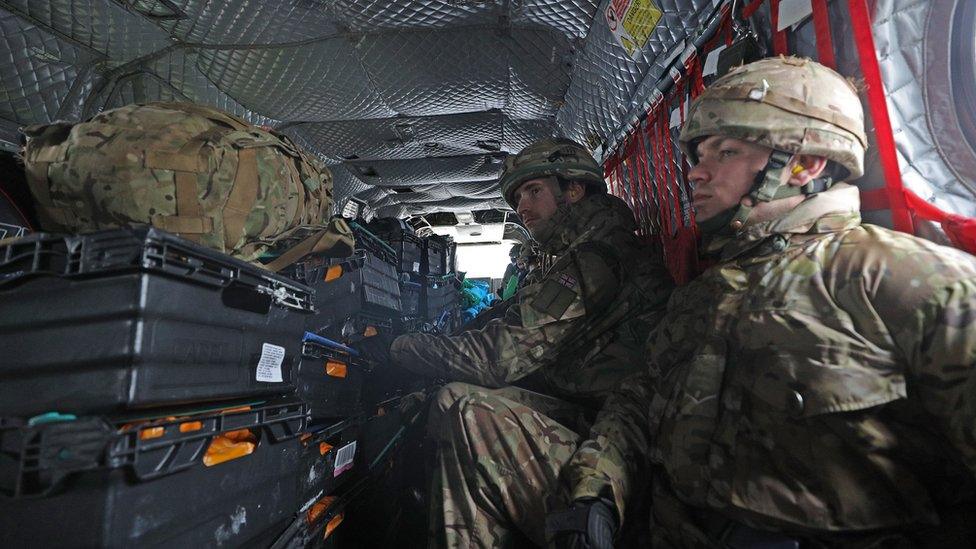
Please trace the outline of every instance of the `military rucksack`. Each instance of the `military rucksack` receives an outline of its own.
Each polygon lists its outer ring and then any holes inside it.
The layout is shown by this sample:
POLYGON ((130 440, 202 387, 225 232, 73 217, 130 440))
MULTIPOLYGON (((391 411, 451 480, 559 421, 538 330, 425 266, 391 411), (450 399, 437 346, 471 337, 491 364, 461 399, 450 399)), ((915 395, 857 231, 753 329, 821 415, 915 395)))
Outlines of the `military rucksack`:
POLYGON ((326 227, 332 206, 332 176, 326 167, 282 135, 250 124, 238 118, 209 107, 186 103, 153 103, 110 109, 82 123, 30 126, 23 130, 28 138, 24 154, 28 180, 44 230, 82 232, 137 223, 148 223, 244 260, 253 261, 271 247, 303 231, 326 227))

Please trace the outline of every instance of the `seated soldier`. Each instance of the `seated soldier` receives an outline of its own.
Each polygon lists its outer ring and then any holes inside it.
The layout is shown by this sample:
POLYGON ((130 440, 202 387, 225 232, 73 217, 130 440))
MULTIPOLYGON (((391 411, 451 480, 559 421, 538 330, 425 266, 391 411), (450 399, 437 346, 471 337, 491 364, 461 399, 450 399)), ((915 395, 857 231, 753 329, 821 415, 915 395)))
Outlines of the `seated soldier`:
POLYGON ((417 373, 454 381, 442 388, 432 406, 429 429, 439 448, 431 495, 431 543, 453 547, 499 547, 523 536, 538 544, 544 543, 545 498, 557 484, 559 469, 574 453, 576 442, 587 429, 604 399, 638 365, 644 338, 664 307, 673 285, 660 260, 637 242, 633 213, 620 199, 608 194, 600 167, 583 147, 566 139, 546 139, 532 145, 508 160, 500 181, 502 192, 548 257, 544 269, 516 294, 517 306, 510 307, 505 317, 491 320, 482 327, 453 336, 412 333, 397 338, 390 349, 393 364, 417 373))
POLYGON ((594 518, 612 532, 614 511, 638 522, 623 508, 645 455, 651 464, 651 536, 654 547, 968 547, 976 537, 976 476, 976 260, 970 255, 908 235, 860 223, 858 189, 838 181, 861 177, 866 143, 861 105, 852 84, 833 71, 806 59, 776 58, 745 65, 720 78, 692 104, 679 141, 694 166, 689 172, 697 218, 705 236, 704 253, 718 263, 673 294, 668 312, 648 341, 649 371, 608 400, 590 435, 563 472, 576 502, 571 512, 550 516, 555 540, 595 542, 599 528, 571 527, 565 515, 594 518))

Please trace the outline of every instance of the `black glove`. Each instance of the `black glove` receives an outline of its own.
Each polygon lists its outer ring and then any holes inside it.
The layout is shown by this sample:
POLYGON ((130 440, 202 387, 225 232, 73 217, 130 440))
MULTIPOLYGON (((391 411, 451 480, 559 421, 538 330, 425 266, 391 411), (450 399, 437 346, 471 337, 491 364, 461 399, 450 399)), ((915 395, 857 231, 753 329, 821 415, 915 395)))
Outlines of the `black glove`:
POLYGON ((569 509, 550 513, 546 519, 546 535, 556 549, 612 549, 614 536, 618 527, 615 506, 603 498, 584 498, 574 501, 569 509))
POLYGON ((392 362, 390 351, 395 336, 382 332, 367 338, 365 338, 354 345, 354 348, 360 352, 360 356, 374 365, 379 365, 383 366, 392 362))

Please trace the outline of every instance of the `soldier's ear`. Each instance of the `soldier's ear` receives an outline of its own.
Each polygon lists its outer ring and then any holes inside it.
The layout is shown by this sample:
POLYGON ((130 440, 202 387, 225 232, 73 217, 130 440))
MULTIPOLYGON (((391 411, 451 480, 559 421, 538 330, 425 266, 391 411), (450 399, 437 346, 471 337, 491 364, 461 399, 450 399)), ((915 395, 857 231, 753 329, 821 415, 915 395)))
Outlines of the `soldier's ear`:
POLYGON ((584 197, 586 191, 584 185, 576 181, 572 181, 567 187, 564 193, 568 201, 571 203, 577 202, 584 197))
POLYGON ((820 177, 823 173, 827 166, 827 160, 825 157, 812 155, 796 155, 788 167, 793 172, 788 184, 794 186, 802 186, 820 177))

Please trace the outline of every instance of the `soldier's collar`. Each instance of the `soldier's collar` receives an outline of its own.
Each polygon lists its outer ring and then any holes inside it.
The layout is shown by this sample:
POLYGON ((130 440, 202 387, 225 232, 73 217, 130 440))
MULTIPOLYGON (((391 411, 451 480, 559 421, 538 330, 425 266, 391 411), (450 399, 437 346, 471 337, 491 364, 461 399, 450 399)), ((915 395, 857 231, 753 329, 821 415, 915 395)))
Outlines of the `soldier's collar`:
POLYGON ((754 249, 772 235, 811 234, 834 232, 857 226, 861 223, 859 192, 857 188, 847 184, 838 183, 828 190, 810 196, 796 207, 778 218, 747 227, 735 235, 714 237, 705 242, 704 251, 705 255, 718 256, 723 260, 731 259, 742 255, 754 249))

